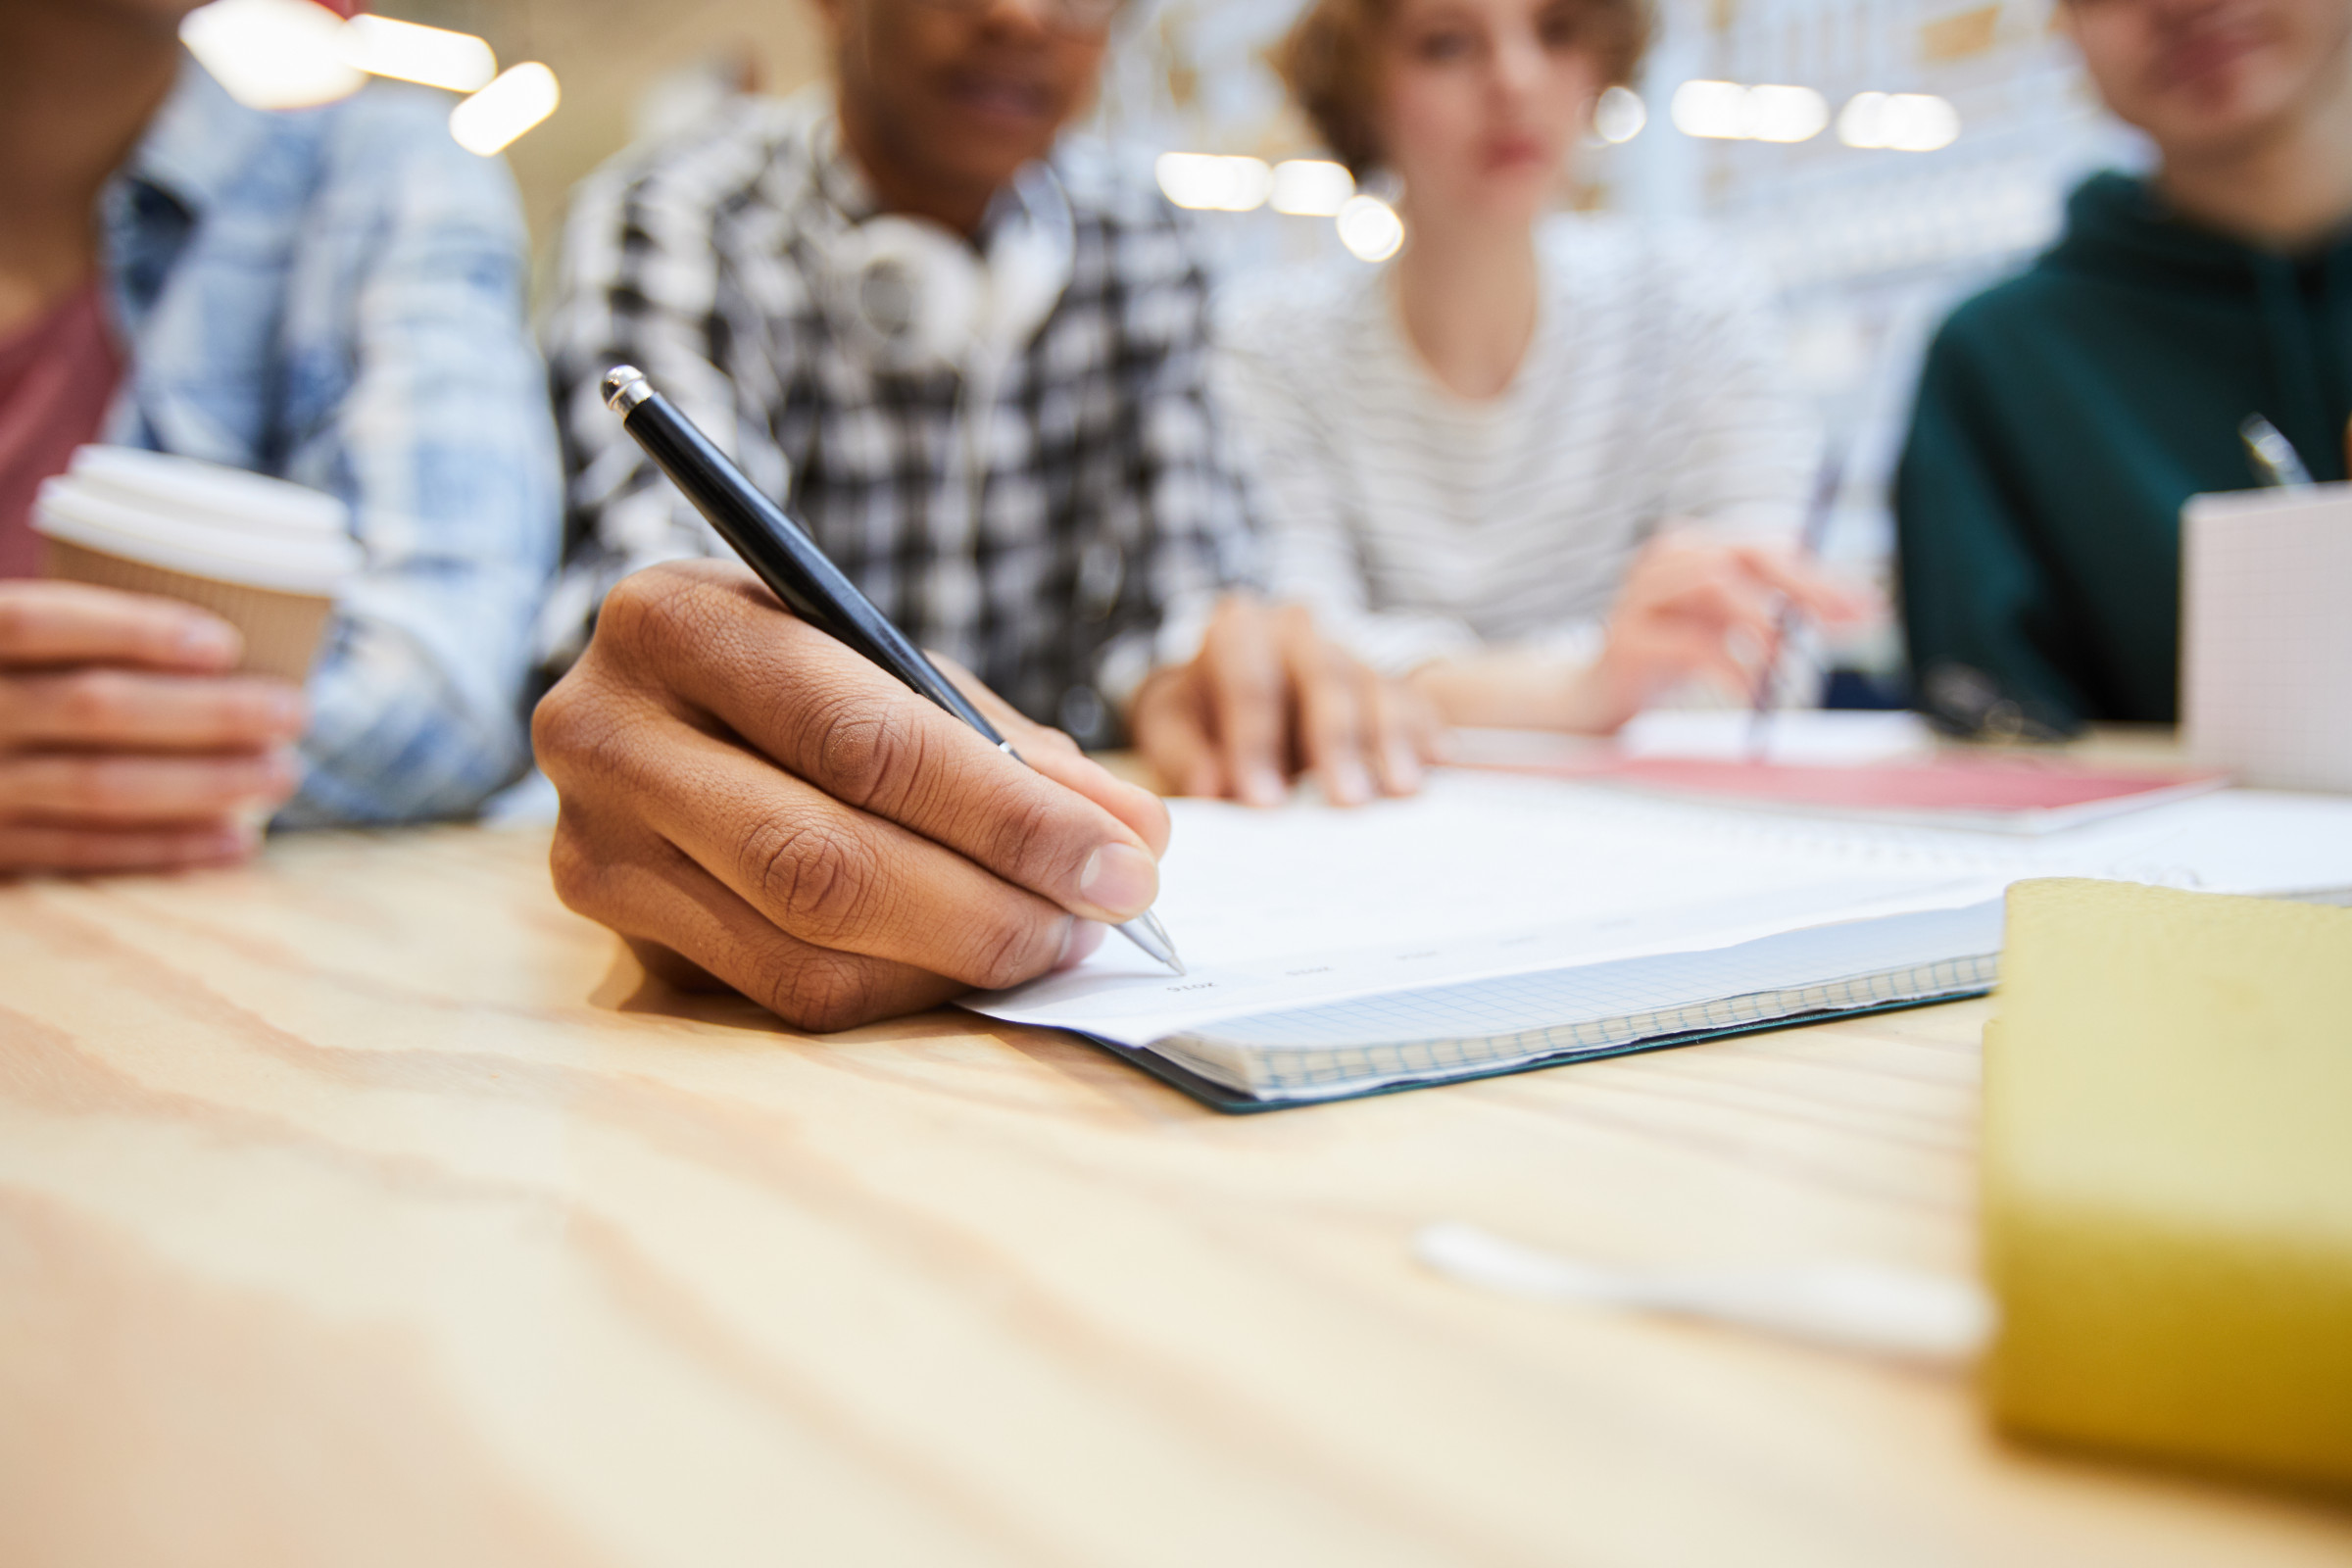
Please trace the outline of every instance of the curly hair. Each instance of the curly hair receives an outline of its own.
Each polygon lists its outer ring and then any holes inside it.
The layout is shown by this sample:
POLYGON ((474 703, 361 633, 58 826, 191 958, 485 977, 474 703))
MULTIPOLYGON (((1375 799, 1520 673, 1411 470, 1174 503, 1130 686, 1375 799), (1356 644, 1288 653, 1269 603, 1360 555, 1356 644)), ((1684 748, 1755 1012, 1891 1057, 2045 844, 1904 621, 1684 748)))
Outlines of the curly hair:
MULTIPOLYGON (((1360 178, 1379 166, 1383 156, 1375 128, 1381 32, 1393 22, 1399 0, 1311 0, 1271 57, 1273 65, 1295 100, 1336 157, 1360 178)), ((1604 85, 1624 85, 1632 79, 1649 43, 1651 22, 1650 0, 1573 0, 1583 33, 1600 64, 1604 85)))

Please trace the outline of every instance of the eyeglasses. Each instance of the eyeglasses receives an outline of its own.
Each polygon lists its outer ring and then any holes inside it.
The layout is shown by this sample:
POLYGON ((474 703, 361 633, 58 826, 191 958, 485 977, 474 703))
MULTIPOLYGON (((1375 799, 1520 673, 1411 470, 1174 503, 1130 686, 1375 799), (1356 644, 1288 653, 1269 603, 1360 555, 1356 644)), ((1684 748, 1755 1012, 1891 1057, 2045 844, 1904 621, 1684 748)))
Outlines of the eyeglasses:
MULTIPOLYGON (((1094 34, 1105 31, 1125 7, 1127 0, 1020 0, 1035 9, 1047 26, 1056 31, 1072 34, 1094 34)), ((918 0, 919 4, 934 10, 975 15, 991 9, 1004 0, 918 0)))

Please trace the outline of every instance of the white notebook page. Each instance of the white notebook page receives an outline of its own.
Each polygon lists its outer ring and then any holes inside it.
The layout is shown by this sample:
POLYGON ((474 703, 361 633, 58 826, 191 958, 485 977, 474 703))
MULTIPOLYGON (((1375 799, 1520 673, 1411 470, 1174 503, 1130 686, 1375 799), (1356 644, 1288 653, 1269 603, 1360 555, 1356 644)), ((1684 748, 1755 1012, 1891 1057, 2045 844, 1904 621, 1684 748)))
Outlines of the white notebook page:
POLYGON ((1635 798, 1590 785, 1444 770, 1421 797, 1344 812, 1301 801, 1275 811, 1180 800, 1157 910, 1191 969, 1176 978, 1113 936, 1078 969, 964 1004, 1006 1020, 1075 1028, 1133 1045, 1252 1013, 1648 955, 1719 949, 1778 932, 1915 910, 1961 907, 1997 897, 2009 882, 2032 876, 2094 875, 2247 892, 2352 886, 2352 802, 2229 792, 2041 839, 1825 820, 1635 798))

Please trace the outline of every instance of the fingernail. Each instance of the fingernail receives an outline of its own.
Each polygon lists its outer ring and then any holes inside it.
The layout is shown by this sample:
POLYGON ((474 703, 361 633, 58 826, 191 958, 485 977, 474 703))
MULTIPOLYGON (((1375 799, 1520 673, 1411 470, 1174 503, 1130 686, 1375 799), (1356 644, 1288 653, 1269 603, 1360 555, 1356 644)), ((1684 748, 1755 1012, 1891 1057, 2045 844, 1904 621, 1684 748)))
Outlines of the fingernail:
POLYGON ((1386 750, 1389 777, 1393 788, 1403 794, 1419 789, 1422 781, 1422 770, 1418 759, 1410 748, 1402 745, 1393 745, 1386 750))
POLYGON ((1100 947, 1108 928, 1102 923, 1073 917, 1060 956, 1054 968, 1056 972, 1073 967, 1083 960, 1100 947))
POLYGON ((192 618, 183 625, 177 639, 177 648, 180 655, 188 660, 209 662, 227 662, 238 653, 238 637, 231 628, 218 621, 192 618))
POLYGON ((1157 893, 1156 865, 1145 850, 1114 842, 1098 848, 1084 864, 1078 886, 1079 899, 1123 920, 1146 910, 1157 893))
POLYGON ((282 688, 271 691, 269 698, 269 718, 273 727, 297 734, 304 728, 307 718, 307 703, 303 693, 296 688, 282 688))
POLYGON ((1372 788, 1370 777, 1360 761, 1350 758, 1332 764, 1326 771, 1327 786, 1335 803, 1344 806, 1362 805, 1371 798, 1372 788))
POLYGON ((261 824, 244 819, 224 825, 214 835, 212 853, 223 858, 246 856, 258 848, 262 834, 261 824))
POLYGON ((1260 807, 1279 806, 1285 798, 1286 790, 1281 776, 1269 767, 1250 770, 1243 779, 1243 796, 1248 804, 1260 807))

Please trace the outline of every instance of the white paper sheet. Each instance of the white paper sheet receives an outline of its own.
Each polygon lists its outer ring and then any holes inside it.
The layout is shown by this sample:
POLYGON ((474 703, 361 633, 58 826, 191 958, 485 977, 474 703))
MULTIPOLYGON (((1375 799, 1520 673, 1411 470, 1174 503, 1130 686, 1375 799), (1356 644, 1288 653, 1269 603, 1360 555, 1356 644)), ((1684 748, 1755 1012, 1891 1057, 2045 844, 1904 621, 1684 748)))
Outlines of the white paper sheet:
POLYGON ((1981 903, 2027 876, 2094 875, 2246 893, 2352 887, 2352 802, 2232 791, 2037 840, 1947 830, 1865 825, 1634 798, 1589 785, 1446 770, 1421 797, 1344 812, 1302 801, 1269 812, 1217 803, 1178 802, 1157 909, 1191 969, 1178 979, 1114 937, 1076 970, 964 1004, 1006 1020, 1075 1028, 1133 1045, 1255 1012, 1660 953, 1704 951, 1801 927, 1981 903))

